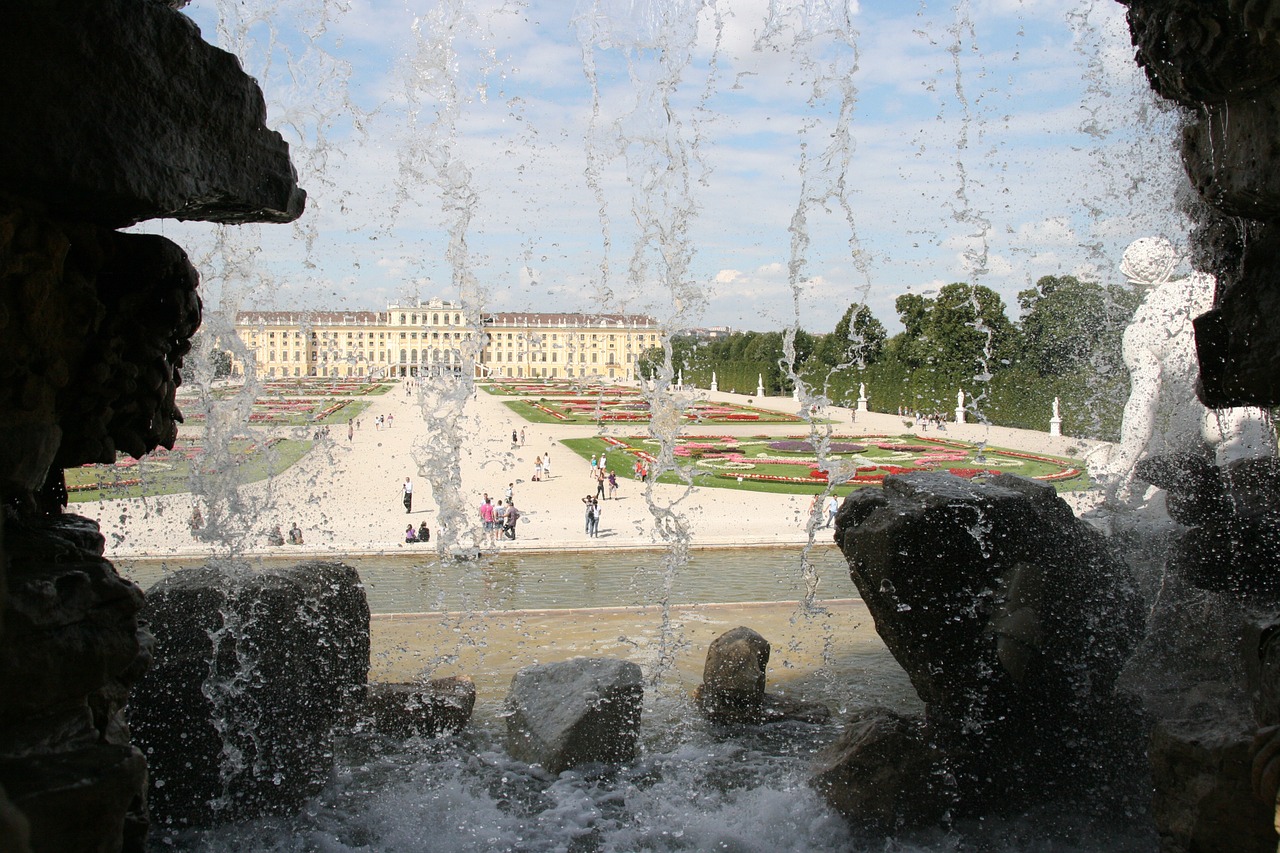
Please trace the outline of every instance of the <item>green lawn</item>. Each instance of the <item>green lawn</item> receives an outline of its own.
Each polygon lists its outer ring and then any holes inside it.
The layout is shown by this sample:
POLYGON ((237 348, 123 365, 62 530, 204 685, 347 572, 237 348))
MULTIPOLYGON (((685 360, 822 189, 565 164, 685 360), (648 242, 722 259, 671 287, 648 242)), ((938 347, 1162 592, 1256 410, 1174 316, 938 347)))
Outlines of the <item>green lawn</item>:
MULTIPOLYGON (((136 462, 124 456, 116 465, 91 465, 68 469, 65 473, 71 502, 165 495, 189 491, 193 463, 192 454, 176 448, 174 452, 157 451, 136 462)), ((272 441, 269 446, 255 445, 246 440, 231 443, 232 463, 240 471, 240 482, 256 482, 281 473, 300 459, 311 449, 313 441, 280 439, 272 441)), ((209 471, 216 476, 219 472, 209 471)))

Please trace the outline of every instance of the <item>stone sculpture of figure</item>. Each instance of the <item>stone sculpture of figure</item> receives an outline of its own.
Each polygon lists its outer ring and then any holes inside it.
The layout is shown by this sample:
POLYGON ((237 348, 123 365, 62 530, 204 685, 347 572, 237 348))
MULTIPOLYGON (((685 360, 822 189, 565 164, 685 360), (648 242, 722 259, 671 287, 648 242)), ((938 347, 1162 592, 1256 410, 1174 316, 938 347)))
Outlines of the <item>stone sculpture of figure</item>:
POLYGON ((1059 398, 1055 397, 1052 404, 1052 417, 1055 419, 1060 419, 1059 398))
POLYGON ((1198 272, 1181 279, 1171 279, 1179 260, 1173 245, 1164 238, 1149 237, 1137 240, 1126 249, 1120 268, 1133 285, 1148 291, 1123 335, 1123 357, 1131 378, 1130 395, 1124 409, 1120 443, 1090 465, 1092 476, 1105 487, 1109 504, 1136 504, 1143 497, 1132 493, 1135 466, 1144 456, 1192 451, 1207 444, 1215 449, 1219 466, 1235 459, 1274 455, 1274 434, 1258 409, 1207 410, 1194 393, 1198 372, 1192 320, 1212 306, 1215 286, 1214 277, 1198 272))
POLYGON ((957 409, 962 411, 965 407, 965 395, 962 389, 958 391, 957 398, 957 409))

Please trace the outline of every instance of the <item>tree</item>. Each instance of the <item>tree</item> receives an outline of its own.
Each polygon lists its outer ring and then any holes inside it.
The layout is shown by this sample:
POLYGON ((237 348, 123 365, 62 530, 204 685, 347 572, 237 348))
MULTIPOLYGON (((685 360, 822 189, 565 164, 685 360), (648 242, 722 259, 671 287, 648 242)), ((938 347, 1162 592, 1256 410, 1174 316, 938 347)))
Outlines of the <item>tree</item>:
POLYGON ((878 360, 883 352, 887 334, 885 328, 865 304, 855 303, 850 305, 835 327, 832 333, 823 337, 815 352, 819 360, 828 367, 835 368, 845 365, 865 366, 878 360))
POLYGON ((942 384, 956 385, 980 376, 986 379, 1010 363, 1017 351, 1018 331, 1006 315, 1003 300, 989 287, 960 282, 944 286, 933 299, 914 294, 903 294, 894 304, 905 330, 893 340, 893 353, 909 368, 917 370, 928 367, 942 384))
POLYGON ((1141 296, 1131 289, 1118 287, 1105 288, 1097 283, 1081 281, 1074 276, 1042 276, 1033 288, 1019 292, 1018 298, 1023 314, 1021 321, 1023 344, 1022 361, 1044 376, 1062 375, 1092 366, 1097 372, 1107 372, 1121 365, 1121 337, 1136 308, 1141 296))

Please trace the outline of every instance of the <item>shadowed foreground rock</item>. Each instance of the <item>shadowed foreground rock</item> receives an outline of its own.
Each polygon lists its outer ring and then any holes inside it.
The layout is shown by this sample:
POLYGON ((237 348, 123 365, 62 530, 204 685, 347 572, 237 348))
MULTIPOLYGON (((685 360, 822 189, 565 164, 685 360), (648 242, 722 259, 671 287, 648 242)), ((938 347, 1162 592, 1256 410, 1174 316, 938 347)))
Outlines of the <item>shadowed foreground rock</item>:
POLYGON ((895 771, 877 766, 865 753, 892 754, 886 744, 904 740, 904 723, 873 725, 847 745, 843 774, 826 758, 823 787, 833 805, 872 800, 905 810, 896 815, 879 806, 873 823, 889 826, 929 823, 946 810, 957 816, 1020 809, 1024 804, 1106 788, 1126 777, 1142 779, 1138 715, 1113 696, 1114 681, 1143 628, 1140 601, 1123 565, 1110 555, 1101 536, 1075 517, 1049 485, 1003 474, 989 483, 969 482, 945 473, 886 477, 883 491, 863 490, 846 499, 837 519, 837 540, 880 634, 926 704, 926 720, 911 737, 913 757, 933 756, 934 768, 926 773, 914 759, 895 771), (921 785, 930 775, 953 780, 944 787, 921 785), (836 792, 833 780, 863 788, 860 792, 836 792))
POLYGON ((643 701, 642 671, 635 663, 605 658, 577 658, 562 662, 525 667, 515 674, 507 701, 508 752, 517 759, 541 766, 553 774, 584 764, 619 764, 635 760, 643 701))
POLYGON ((821 722, 829 718, 830 710, 820 703, 804 703, 766 692, 766 671, 771 651, 770 642, 757 632, 743 625, 719 636, 710 644, 704 668, 704 681, 695 691, 695 701, 704 716, 713 723, 755 725, 786 720, 821 722))
POLYGON ((364 693, 369 663, 369 611, 356 571, 338 563, 307 562, 290 568, 253 570, 238 566, 189 569, 174 573, 149 590, 146 615, 157 642, 155 665, 136 688, 129 714, 135 737, 150 761, 152 822, 157 826, 202 825, 294 810, 323 786, 332 767, 334 735, 364 693))
POLYGON ((102 558, 104 543, 95 523, 73 516, 23 521, 8 518, 2 529, 7 562, 0 623, 0 786, 29 822, 32 851, 96 849, 101 842, 140 852, 146 832, 146 765, 141 752, 130 744, 124 709, 130 687, 148 666, 151 637, 138 623, 143 594, 102 558))
POLYGON ((391 738, 432 737, 448 732, 457 732, 466 726, 473 712, 476 696, 474 681, 464 675, 428 681, 424 684, 374 683, 369 685, 363 711, 372 730, 391 738))

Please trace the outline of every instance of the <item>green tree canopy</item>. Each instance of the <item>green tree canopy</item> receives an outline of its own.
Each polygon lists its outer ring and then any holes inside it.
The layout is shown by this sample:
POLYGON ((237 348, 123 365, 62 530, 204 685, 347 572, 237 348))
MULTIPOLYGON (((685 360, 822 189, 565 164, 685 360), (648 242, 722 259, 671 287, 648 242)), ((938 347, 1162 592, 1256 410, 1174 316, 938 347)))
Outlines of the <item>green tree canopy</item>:
POLYGON ((1067 276, 1042 276, 1032 288, 1018 293, 1018 299, 1022 310, 1023 362, 1044 376, 1060 375, 1092 366, 1099 370, 1109 370, 1120 365, 1122 335, 1140 300, 1140 295, 1132 289, 1114 286, 1108 287, 1067 276))
POLYGON ((816 357, 829 368, 837 368, 843 365, 865 366, 878 360, 882 354, 887 336, 886 329, 865 304, 855 303, 850 305, 836 325, 833 332, 823 337, 815 350, 816 357))

